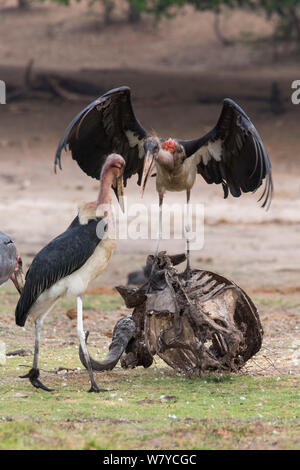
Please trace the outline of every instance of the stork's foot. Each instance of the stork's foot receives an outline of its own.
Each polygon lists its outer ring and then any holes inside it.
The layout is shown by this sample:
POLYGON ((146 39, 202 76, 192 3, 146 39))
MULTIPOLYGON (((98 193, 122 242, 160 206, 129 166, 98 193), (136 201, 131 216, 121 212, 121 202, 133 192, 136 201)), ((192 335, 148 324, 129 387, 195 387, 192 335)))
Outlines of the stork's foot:
POLYGON ((39 389, 40 388, 44 390, 50 392, 55 390, 53 389, 51 389, 45 386, 38 378, 40 373, 38 368, 32 368, 28 373, 22 376, 19 377, 22 378, 29 378, 29 380, 34 387, 39 389))
POLYGON ((99 388, 96 383, 92 383, 91 386, 91 387, 88 391, 88 393, 92 393, 92 392, 96 393, 107 392, 110 390, 99 388))

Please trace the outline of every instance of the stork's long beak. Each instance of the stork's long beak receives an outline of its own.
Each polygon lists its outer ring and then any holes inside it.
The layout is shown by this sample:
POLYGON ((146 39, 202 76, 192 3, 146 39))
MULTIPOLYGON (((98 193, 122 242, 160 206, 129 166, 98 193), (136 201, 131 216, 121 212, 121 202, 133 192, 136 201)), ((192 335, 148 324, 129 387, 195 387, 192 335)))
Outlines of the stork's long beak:
POLYGON ((20 294, 21 294, 23 288, 25 283, 25 277, 22 268, 22 260, 20 256, 19 257, 18 255, 15 269, 11 276, 11 279, 20 294))
POLYGON ((124 201, 124 188, 123 175, 123 171, 122 174, 116 179, 116 183, 113 189, 115 193, 120 206, 123 213, 125 212, 124 201))
POLYGON ((141 184, 142 192, 141 194, 143 198, 143 196, 146 185, 148 179, 151 174, 153 168, 155 164, 155 159, 153 153, 148 150, 145 157, 141 184))

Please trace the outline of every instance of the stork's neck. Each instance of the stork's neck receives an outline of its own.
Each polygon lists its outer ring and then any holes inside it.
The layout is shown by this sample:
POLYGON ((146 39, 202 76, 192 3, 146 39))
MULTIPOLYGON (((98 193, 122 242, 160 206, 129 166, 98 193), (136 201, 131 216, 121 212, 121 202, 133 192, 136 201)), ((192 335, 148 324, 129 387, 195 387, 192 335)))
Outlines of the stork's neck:
POLYGON ((83 203, 79 205, 79 220, 81 224, 87 224, 91 220, 97 217, 106 217, 111 218, 111 198, 110 196, 111 186, 113 182, 113 175, 109 174, 102 175, 101 180, 101 184, 99 194, 96 202, 83 203))
POLYGON ((174 168, 174 159, 173 154, 168 151, 161 149, 160 148, 157 158, 157 163, 164 168, 170 171, 172 171, 174 168))
POLYGON ((113 174, 110 173, 102 175, 101 180, 101 184, 98 198, 96 204, 97 208, 99 206, 105 206, 109 207, 111 204, 111 186, 113 182, 113 174))

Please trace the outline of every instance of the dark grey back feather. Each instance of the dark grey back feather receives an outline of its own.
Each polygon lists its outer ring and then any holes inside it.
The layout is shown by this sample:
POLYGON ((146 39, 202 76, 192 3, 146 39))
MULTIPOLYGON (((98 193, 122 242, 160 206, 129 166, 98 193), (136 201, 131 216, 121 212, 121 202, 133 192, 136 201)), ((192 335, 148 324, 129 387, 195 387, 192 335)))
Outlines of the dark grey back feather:
POLYGON ((37 254, 26 274, 25 284, 15 311, 16 324, 20 326, 24 326, 30 309, 41 294, 52 286, 61 279, 71 274, 82 267, 94 252, 96 248, 101 241, 97 235, 97 224, 104 219, 98 218, 92 220, 87 224, 81 225, 77 216, 66 231, 54 239, 37 254))

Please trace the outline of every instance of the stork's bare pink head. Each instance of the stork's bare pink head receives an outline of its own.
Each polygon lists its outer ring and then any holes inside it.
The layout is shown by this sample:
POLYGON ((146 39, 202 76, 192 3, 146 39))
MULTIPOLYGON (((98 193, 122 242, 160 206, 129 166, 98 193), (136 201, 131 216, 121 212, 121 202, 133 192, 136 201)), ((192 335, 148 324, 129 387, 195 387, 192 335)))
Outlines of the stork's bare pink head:
POLYGON ((142 195, 143 195, 146 185, 148 179, 154 167, 156 162, 162 167, 170 171, 174 170, 178 157, 182 163, 182 158, 184 155, 184 150, 181 144, 178 143, 175 139, 169 138, 165 140, 162 140, 157 137, 150 136, 146 141, 144 145, 145 155, 144 165, 141 185, 142 187, 142 195))

